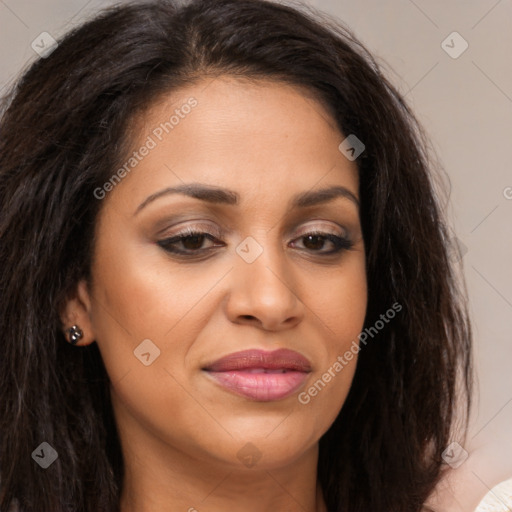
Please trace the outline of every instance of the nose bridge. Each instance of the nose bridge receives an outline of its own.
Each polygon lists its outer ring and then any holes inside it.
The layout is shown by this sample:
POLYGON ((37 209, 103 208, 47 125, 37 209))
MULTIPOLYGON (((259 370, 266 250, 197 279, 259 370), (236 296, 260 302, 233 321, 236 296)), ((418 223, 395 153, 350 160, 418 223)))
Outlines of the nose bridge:
POLYGON ((237 265, 244 276, 244 281, 248 282, 254 292, 258 288, 259 293, 265 290, 274 293, 282 293, 281 287, 290 290, 283 282, 284 278, 282 270, 284 257, 286 257, 278 243, 273 238, 273 231, 269 231, 260 229, 244 239, 238 246, 236 251, 239 258, 237 265))
POLYGON ((232 320, 237 321, 241 318, 257 319, 264 327, 273 328, 285 323, 289 324, 292 318, 296 320, 301 316, 301 302, 297 298, 291 273, 287 271, 286 256, 281 245, 276 241, 272 230, 257 230, 243 240, 236 248, 236 261, 234 271, 234 280, 230 296, 228 311, 232 320))

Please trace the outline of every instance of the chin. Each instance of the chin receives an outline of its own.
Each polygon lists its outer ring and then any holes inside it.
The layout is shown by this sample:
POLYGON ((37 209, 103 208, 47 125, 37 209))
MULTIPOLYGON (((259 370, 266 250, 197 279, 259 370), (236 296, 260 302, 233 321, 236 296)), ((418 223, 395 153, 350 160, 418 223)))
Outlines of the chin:
POLYGON ((276 423, 273 430, 268 430, 263 434, 259 432, 247 432, 243 435, 233 435, 228 444, 215 444, 215 452, 209 452, 217 459, 221 459, 229 465, 238 469, 249 468, 247 469, 272 470, 282 468, 295 463, 302 458, 311 454, 311 450, 316 450, 320 436, 306 436, 304 430, 297 428, 293 430, 280 428, 276 423), (219 448, 225 448, 219 453, 219 448))

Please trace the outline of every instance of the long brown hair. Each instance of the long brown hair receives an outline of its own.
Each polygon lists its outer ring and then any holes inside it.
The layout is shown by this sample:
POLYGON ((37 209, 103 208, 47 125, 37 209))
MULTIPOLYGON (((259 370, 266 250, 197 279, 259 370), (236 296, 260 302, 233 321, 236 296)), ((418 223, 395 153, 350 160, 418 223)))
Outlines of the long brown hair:
POLYGON ((4 99, 0 129, 0 511, 5 512, 12 501, 24 512, 117 511, 123 476, 123 461, 109 396, 109 381, 96 344, 77 350, 64 341, 58 314, 59 305, 81 277, 89 278, 95 221, 102 203, 94 195, 118 167, 130 142, 130 120, 162 95, 205 76, 229 73, 253 79, 269 78, 307 87, 318 95, 330 110, 343 134, 355 134, 366 146, 357 162, 360 179, 361 219, 365 241, 369 298, 365 328, 370 326, 397 301, 404 309, 361 350, 352 387, 339 416, 320 441, 318 476, 330 512, 418 512, 440 478, 443 463, 441 455, 452 437, 459 391, 464 395, 462 411, 469 410, 471 379, 471 330, 463 297, 450 260, 450 234, 434 187, 433 168, 422 131, 403 98, 385 78, 373 58, 345 27, 324 16, 261 0, 195 0, 185 5, 163 0, 121 5, 107 10, 65 36, 51 55, 34 63, 4 99), (42 471, 30 454, 44 440, 60 454, 49 468, 42 471))

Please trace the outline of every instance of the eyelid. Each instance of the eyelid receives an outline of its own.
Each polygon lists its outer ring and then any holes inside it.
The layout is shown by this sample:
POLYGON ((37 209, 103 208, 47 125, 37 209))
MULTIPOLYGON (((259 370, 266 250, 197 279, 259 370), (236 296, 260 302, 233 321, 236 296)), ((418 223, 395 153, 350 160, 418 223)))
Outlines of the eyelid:
POLYGON ((318 220, 314 224, 312 220, 310 224, 303 225, 295 235, 297 237, 307 234, 312 231, 328 232, 335 235, 346 238, 349 234, 347 229, 337 223, 335 223, 332 221, 324 221, 323 220, 324 224, 319 224, 320 220, 318 220), (330 226, 335 225, 337 229, 336 232, 331 232, 325 223, 329 222, 330 226))
MULTIPOLYGON (((219 239, 229 234, 233 231, 229 229, 222 229, 211 223, 205 223, 205 221, 194 221, 184 221, 174 226, 172 231, 168 231, 164 229, 157 233, 157 237, 163 237, 170 238, 191 232, 204 231, 219 239), (178 228, 181 224, 185 224, 182 228, 178 228)), ((299 237, 314 231, 325 232, 339 236, 344 238, 348 237, 347 230, 342 226, 336 223, 330 221, 331 227, 334 223, 337 229, 332 231, 327 226, 319 224, 319 220, 316 221, 312 220, 309 224, 303 225, 297 232, 289 233, 289 235, 295 238, 299 237)), ((322 221, 325 223, 329 221, 322 221)))
POLYGON ((184 221, 176 225, 172 226, 172 228, 166 228, 157 233, 157 237, 163 237, 170 238, 193 231, 205 231, 218 238, 222 237, 224 233, 229 233, 231 230, 226 229, 222 230, 217 226, 213 224, 202 221, 194 221, 184 221), (180 228, 178 227, 182 224, 186 224, 180 228))

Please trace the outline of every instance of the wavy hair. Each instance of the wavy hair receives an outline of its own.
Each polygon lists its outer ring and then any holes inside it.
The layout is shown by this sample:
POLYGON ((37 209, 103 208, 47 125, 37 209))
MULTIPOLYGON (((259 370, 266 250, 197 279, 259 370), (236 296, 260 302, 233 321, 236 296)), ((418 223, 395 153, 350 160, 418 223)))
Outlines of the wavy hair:
POLYGON ((451 256, 451 236, 438 193, 429 144, 410 108, 371 55, 343 24, 317 12, 262 0, 194 0, 184 5, 168 0, 146 2, 127 3, 104 10, 63 37, 52 54, 33 63, 3 99, 0 123, 0 434, 0 512, 17 503, 21 512, 110 512, 118 510, 123 477, 123 459, 110 401, 109 380, 96 344, 78 349, 65 342, 59 315, 60 307, 81 278, 89 278, 96 219, 101 205, 92 192, 107 181, 127 153, 133 138, 132 121, 165 94, 204 78, 229 74, 252 80, 274 80, 308 88, 324 103, 344 135, 355 134, 365 145, 365 152, 357 159, 368 286, 367 328, 395 301, 404 309, 361 351, 351 389, 338 417, 320 441, 318 476, 329 511, 369 512, 413 512, 421 510, 443 472, 442 454, 459 422, 464 430, 471 401, 471 329, 464 293, 451 256), (44 440, 56 449, 60 457, 46 470, 39 468, 30 454, 44 440))

